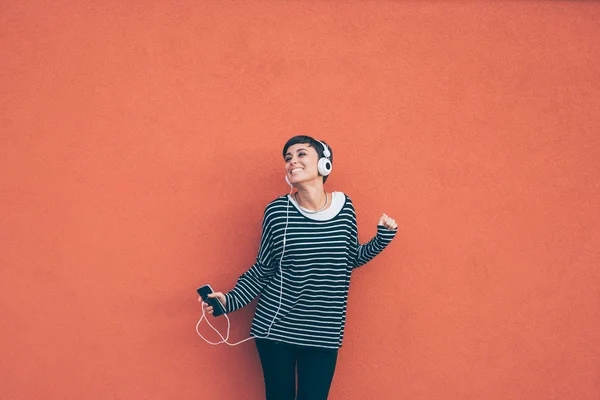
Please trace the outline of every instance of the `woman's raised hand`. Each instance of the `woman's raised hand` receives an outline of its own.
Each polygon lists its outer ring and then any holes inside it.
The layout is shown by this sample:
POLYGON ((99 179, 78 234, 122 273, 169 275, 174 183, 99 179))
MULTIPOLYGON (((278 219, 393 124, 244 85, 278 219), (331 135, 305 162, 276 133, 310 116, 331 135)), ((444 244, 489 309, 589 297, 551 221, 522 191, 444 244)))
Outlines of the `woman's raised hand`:
MULTIPOLYGON (((224 308, 226 307, 226 298, 224 294, 220 292, 215 292, 208 294, 209 299, 210 298, 216 298, 220 301, 224 308)), ((201 304, 203 305, 204 311, 210 313, 208 314, 213 314, 213 307, 205 303, 201 304)), ((199 297, 198 301, 201 302, 203 301, 201 297, 199 297)))
POLYGON ((378 225, 382 225, 386 227, 389 230, 393 230, 397 229, 397 225, 395 221, 395 220, 388 216, 384 213, 380 219, 378 223, 378 225))

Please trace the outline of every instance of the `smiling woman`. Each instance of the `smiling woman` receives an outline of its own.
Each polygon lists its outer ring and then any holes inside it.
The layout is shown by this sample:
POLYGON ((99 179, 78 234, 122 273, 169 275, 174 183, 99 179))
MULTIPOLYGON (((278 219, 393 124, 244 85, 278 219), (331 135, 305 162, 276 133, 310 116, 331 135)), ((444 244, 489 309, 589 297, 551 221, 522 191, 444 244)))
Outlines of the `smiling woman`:
MULTIPOLYGON (((395 236, 397 225, 393 219, 383 214, 378 222, 377 235, 366 244, 359 244, 355 210, 351 199, 342 192, 328 193, 323 186, 333 167, 332 153, 327 144, 307 136, 297 136, 290 139, 283 147, 284 167, 288 184, 298 190, 292 195, 280 196, 267 205, 264 215, 260 247, 256 263, 238 279, 235 288, 226 294, 219 292, 208 295, 219 299, 228 313, 243 307, 259 295, 259 299, 251 329, 251 336, 255 338, 263 370, 267 399, 289 400, 312 400, 327 399, 336 364, 338 351, 343 341, 348 293, 352 271, 371 260, 387 246, 395 236)), ((213 313, 213 308, 203 303, 206 312, 213 313)))

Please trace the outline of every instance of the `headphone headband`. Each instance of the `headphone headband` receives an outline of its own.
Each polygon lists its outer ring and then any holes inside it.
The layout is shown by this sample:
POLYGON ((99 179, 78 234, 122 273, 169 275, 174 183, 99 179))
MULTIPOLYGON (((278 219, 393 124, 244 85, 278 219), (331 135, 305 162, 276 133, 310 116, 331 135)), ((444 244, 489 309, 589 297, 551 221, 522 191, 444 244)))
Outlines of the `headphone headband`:
POLYGON ((323 149, 323 155, 327 158, 328 158, 332 155, 331 154, 328 148, 324 143, 320 141, 315 139, 316 141, 322 145, 323 149))

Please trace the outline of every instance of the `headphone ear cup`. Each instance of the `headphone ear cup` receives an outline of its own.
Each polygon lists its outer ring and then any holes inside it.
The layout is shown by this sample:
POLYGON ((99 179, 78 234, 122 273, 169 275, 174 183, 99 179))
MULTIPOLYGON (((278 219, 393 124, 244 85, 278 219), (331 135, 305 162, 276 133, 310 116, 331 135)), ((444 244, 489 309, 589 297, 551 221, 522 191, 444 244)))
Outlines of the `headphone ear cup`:
POLYGON ((327 158, 324 157, 319 159, 317 167, 318 167, 318 171, 320 175, 325 176, 329 175, 331 173, 332 167, 331 161, 327 158))

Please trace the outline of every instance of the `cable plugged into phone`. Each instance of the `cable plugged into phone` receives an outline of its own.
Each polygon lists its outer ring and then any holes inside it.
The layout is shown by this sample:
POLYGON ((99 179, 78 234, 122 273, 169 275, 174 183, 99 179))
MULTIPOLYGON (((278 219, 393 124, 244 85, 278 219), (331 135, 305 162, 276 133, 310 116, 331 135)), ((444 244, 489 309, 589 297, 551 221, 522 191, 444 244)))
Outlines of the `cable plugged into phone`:
POLYGON ((202 297, 202 316, 196 326, 196 331, 199 336, 209 344, 214 345, 218 345, 224 343, 230 346, 234 346, 254 338, 248 338, 236 343, 230 343, 228 342, 230 331, 230 321, 228 317, 225 313, 225 308, 218 298, 212 298, 207 296, 214 292, 210 286, 211 285, 205 285, 197 289, 198 294, 202 297), (223 315, 227 321, 227 332, 225 337, 211 324, 205 313, 204 304, 207 304, 213 307, 213 316, 218 316, 223 315), (199 331, 199 324, 205 319, 209 326, 218 334, 221 339, 219 342, 212 342, 204 337, 199 331))

